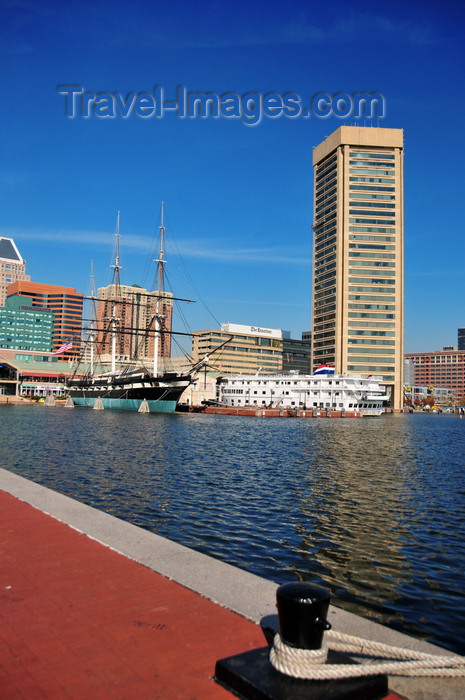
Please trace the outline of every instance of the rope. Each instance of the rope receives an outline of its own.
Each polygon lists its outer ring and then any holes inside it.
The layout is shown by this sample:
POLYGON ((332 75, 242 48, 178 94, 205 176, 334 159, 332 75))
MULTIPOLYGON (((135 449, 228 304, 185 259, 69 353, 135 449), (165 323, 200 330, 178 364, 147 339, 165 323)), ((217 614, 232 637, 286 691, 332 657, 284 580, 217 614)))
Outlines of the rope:
POLYGON ((321 649, 309 650, 287 646, 279 634, 275 635, 274 644, 270 651, 270 661, 274 668, 284 674, 297 678, 318 680, 339 679, 384 674, 407 676, 430 676, 450 677, 465 676, 465 657, 455 656, 441 656, 408 650, 372 641, 333 631, 329 631, 325 636, 329 644, 324 642, 321 649), (369 655, 398 660, 355 664, 327 664, 328 645, 333 650, 369 655))

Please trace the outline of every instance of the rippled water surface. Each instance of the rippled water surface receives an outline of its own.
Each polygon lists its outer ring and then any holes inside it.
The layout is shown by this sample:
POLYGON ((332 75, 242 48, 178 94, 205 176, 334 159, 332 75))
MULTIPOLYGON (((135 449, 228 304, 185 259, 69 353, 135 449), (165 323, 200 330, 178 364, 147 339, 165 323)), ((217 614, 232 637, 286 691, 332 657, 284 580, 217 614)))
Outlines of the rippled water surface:
POLYGON ((454 416, 414 414, 367 419, 266 419, 190 414, 161 415, 30 406, 1 406, 0 415, 2 467, 173 540, 277 582, 300 579, 321 583, 330 589, 334 604, 465 654, 463 634, 465 627, 465 421, 454 416))

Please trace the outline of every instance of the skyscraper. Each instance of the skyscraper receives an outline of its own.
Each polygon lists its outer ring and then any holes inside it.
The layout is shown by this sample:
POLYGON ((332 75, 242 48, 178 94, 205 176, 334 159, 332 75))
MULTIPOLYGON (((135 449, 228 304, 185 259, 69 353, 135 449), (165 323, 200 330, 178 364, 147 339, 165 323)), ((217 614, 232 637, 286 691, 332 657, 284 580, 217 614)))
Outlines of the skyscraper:
POLYGON ((314 149, 314 232, 312 350, 312 369, 323 363, 334 365, 337 373, 381 374, 391 394, 391 408, 401 410, 403 403, 402 379, 403 370, 403 129, 341 126, 314 149))
POLYGON ((18 249, 15 244, 13 239, 10 238, 0 237, 0 306, 4 306, 7 294, 7 287, 14 282, 18 280, 30 281, 30 276, 26 275, 26 262, 20 254, 18 249))
POLYGON ((465 327, 461 327, 463 328, 458 328, 457 334, 458 338, 458 350, 465 350, 465 327))
POLYGON ((122 285, 111 284, 98 289, 96 308, 97 324, 97 347, 100 355, 109 355, 111 351, 111 319, 115 314, 118 330, 118 334, 116 351, 119 359, 132 360, 138 358, 152 358, 154 353, 154 327, 153 318, 158 306, 158 311, 162 316, 161 331, 158 348, 158 357, 165 358, 171 358, 171 338, 173 303, 173 295, 168 292, 148 291, 136 285, 122 285))

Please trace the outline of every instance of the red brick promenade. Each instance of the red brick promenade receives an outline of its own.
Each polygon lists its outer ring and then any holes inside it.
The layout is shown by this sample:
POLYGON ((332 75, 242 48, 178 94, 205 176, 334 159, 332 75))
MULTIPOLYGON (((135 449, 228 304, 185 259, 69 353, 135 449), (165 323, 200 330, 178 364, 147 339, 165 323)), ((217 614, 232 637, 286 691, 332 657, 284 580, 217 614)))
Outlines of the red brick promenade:
POLYGON ((47 699, 100 700, 111 699, 140 700, 160 698, 188 700, 231 699, 232 695, 212 681, 216 660, 254 648, 265 646, 266 640, 259 626, 203 598, 199 595, 130 560, 4 492, 0 490, 0 700, 32 700, 47 699))

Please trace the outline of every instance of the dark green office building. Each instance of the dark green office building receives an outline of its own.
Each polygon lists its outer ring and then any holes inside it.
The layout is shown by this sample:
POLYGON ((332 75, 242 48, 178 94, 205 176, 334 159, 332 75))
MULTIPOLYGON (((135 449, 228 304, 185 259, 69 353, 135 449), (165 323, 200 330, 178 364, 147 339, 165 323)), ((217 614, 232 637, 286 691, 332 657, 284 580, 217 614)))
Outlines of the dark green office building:
POLYGON ((7 298, 4 307, 0 307, 0 348, 48 352, 52 351, 53 345, 54 321, 54 313, 49 309, 41 307, 25 305, 25 297, 13 296, 7 298))

